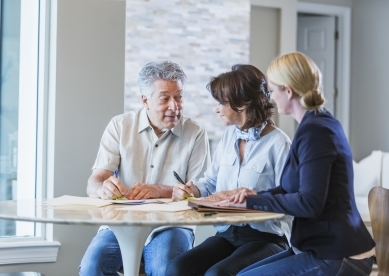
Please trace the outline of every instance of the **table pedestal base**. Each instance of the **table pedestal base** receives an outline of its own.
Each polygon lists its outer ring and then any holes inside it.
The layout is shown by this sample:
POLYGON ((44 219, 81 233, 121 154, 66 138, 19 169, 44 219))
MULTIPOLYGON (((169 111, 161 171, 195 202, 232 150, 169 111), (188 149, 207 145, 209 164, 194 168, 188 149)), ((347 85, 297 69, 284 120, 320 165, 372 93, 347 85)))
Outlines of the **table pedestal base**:
POLYGON ((111 225, 110 228, 114 233, 118 241, 121 251, 122 258, 123 262, 124 276, 139 276, 139 268, 142 254, 145 242, 148 236, 155 227, 149 226, 115 226, 111 225))

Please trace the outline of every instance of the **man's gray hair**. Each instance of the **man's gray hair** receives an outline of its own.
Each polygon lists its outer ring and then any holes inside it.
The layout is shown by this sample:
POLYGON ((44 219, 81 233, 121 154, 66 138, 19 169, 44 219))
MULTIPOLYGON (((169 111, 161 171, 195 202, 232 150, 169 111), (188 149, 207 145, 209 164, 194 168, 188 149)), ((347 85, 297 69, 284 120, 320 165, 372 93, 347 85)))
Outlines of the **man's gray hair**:
POLYGON ((154 82, 158 80, 175 81, 181 81, 183 87, 186 80, 186 75, 178 64, 168 61, 164 61, 160 63, 152 62, 145 65, 141 70, 139 74, 138 83, 139 88, 141 94, 146 96, 146 98, 150 98, 154 90, 154 82))

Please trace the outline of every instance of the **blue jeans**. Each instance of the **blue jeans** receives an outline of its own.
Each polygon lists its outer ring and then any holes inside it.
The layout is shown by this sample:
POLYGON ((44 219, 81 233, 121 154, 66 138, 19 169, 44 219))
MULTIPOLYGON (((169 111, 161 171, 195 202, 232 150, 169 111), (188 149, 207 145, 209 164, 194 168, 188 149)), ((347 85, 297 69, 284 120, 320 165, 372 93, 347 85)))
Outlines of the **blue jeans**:
POLYGON ((225 232, 217 233, 215 236, 207 238, 204 242, 174 259, 169 263, 166 269, 166 276, 231 276, 235 275, 244 268, 258 261, 283 251, 289 248, 287 239, 274 234, 261 232, 252 228, 248 225, 244 227, 236 226, 230 226, 225 232))
POLYGON ((370 275, 373 263, 373 257, 360 260, 350 259, 352 258, 334 259, 321 259, 314 257, 312 253, 308 252, 305 252, 295 255, 291 249, 277 254, 254 264, 246 268, 239 273, 238 276, 255 276, 259 275, 274 276, 286 276, 288 275, 293 276, 301 275, 308 276, 357 276, 370 275))
MULTIPOLYGON (((166 267, 170 260, 185 252, 193 247, 194 235, 192 230, 181 228, 169 228, 155 234, 151 242, 144 247, 143 254, 145 269, 146 274, 150 276, 165 276, 166 267)), ((117 276, 117 272, 123 265, 119 244, 114 234, 110 229, 105 229, 98 232, 93 239, 84 255, 79 268, 80 271, 79 276, 106 276, 110 275, 117 276)))

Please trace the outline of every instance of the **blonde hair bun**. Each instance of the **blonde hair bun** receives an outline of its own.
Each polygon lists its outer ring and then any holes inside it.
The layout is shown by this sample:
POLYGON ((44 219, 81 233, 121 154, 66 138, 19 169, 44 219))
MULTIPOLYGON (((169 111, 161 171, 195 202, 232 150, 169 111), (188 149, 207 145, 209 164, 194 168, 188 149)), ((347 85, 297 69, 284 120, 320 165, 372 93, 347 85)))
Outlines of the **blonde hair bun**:
POLYGON ((325 102, 325 98, 323 94, 319 91, 316 89, 312 89, 308 91, 301 96, 301 104, 308 110, 315 110, 319 109, 323 106, 325 102))
POLYGON ((314 61, 303 53, 297 52, 286 54, 275 59, 270 65, 267 71, 268 79, 273 83, 281 87, 284 86, 289 86, 298 97, 300 97, 300 102, 305 109, 310 110, 316 110, 321 109, 325 102, 324 95, 320 91, 322 84, 322 76, 318 67, 314 61))

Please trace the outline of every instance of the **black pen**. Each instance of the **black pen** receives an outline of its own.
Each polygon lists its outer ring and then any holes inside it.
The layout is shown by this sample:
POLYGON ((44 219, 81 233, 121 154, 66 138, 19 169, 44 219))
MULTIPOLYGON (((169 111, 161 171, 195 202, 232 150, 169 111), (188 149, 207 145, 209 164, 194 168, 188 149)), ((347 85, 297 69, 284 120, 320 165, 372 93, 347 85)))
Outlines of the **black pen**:
POLYGON ((185 183, 173 169, 173 174, 176 179, 176 180, 185 185, 185 183))
MULTIPOLYGON (((177 173, 173 170, 173 174, 176 179, 176 180, 185 185, 187 184, 181 179, 177 173)), ((193 193, 188 195, 193 196, 194 196, 193 193)))
POLYGON ((204 218, 206 216, 211 216, 219 213, 215 211, 214 212, 210 212, 206 213, 203 214, 204 218))

